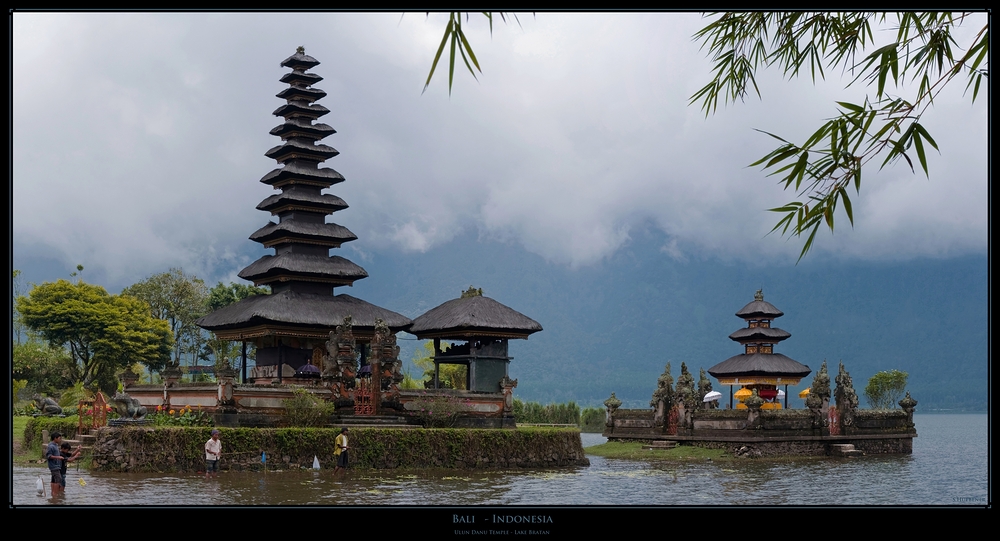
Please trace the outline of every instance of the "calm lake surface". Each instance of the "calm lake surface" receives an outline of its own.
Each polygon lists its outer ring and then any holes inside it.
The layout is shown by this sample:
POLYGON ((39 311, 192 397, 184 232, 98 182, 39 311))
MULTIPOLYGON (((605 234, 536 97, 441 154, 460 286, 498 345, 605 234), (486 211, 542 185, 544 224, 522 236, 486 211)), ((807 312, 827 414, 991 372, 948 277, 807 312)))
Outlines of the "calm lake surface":
MULTIPOLYGON (((591 467, 545 470, 470 471, 466 470, 352 471, 334 480, 332 470, 271 472, 223 472, 212 481, 195 474, 115 474, 69 470, 66 495, 55 499, 37 495, 36 482, 41 475, 48 494, 48 471, 42 467, 12 467, 12 504, 18 506, 77 505, 307 505, 574 506, 725 505, 988 505, 988 418, 986 414, 916 414, 917 434, 913 455, 771 460, 753 459, 723 462, 676 463, 606 459, 590 455, 591 467)), ((604 442, 599 435, 583 434, 584 447, 604 442)))

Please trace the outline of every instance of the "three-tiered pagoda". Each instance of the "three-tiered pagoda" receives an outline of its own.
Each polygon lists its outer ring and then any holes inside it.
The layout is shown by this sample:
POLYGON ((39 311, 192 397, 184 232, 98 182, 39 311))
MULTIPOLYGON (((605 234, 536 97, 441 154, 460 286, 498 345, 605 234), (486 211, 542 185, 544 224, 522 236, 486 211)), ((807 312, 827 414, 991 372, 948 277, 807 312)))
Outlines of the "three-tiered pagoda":
POLYGON ((345 180, 338 171, 318 165, 340 154, 335 148, 317 142, 336 132, 331 126, 315 121, 330 111, 317 103, 327 93, 311 86, 322 80, 320 76, 307 71, 320 63, 299 47, 296 53, 281 62, 281 66, 292 70, 279 80, 290 85, 276 96, 287 101, 272 113, 285 121, 269 132, 284 141, 264 154, 282 166, 263 176, 260 181, 281 192, 263 200, 256 208, 279 218, 277 222, 270 221, 251 235, 250 239, 274 250, 274 255, 265 255, 242 270, 238 275, 258 286, 268 286, 272 294, 253 296, 218 310, 198 320, 197 324, 221 339, 257 343, 257 368, 287 366, 293 371, 320 357, 329 334, 349 315, 352 319, 354 336, 360 342, 368 342, 373 338, 376 319, 382 319, 393 332, 405 329, 412 322, 402 315, 345 294, 335 294, 335 288, 349 285, 369 275, 363 268, 340 256, 330 256, 330 250, 358 238, 342 225, 326 222, 326 216, 348 207, 342 198, 321 191, 345 180))
POLYGON ((757 389, 759 397, 772 401, 777 395, 777 386, 784 385, 787 399, 787 386, 797 384, 811 372, 810 368, 782 354, 774 352, 774 345, 790 337, 790 333, 771 325, 772 320, 785 314, 764 300, 762 290, 758 290, 754 296, 754 301, 743 307, 735 315, 747 321, 747 326, 732 333, 729 337, 745 347, 744 353, 730 358, 712 367, 707 371, 723 385, 730 385, 730 407, 732 407, 733 386, 740 386, 749 390, 757 389))

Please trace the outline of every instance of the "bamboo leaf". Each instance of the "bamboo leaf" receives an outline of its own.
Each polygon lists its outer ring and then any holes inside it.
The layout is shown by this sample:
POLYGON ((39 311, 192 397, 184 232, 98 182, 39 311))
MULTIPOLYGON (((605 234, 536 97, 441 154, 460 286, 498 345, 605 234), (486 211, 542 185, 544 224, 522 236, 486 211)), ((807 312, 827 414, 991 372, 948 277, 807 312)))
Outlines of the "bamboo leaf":
POLYGON ((436 53, 422 93, 424 92, 429 85, 437 66, 439 60, 449 36, 450 36, 453 30, 453 21, 450 21, 446 27, 442 40, 436 53))
POLYGON ((919 133, 914 133, 913 140, 917 155, 921 165, 925 173, 925 176, 929 176, 927 167, 926 158, 921 137, 919 133))
POLYGON ((843 199, 845 211, 850 222, 852 227, 854 226, 853 219, 853 215, 852 204, 847 194, 847 191, 842 187, 838 189, 840 196, 843 199))

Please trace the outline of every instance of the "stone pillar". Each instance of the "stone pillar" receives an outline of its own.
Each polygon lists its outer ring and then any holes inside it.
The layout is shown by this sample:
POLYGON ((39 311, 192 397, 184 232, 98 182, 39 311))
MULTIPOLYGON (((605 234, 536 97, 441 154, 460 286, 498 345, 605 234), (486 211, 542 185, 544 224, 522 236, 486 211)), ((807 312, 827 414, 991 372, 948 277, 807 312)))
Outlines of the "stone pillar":
POLYGON ((226 410, 235 409, 235 403, 233 395, 236 372, 228 367, 217 371, 218 386, 218 395, 217 400, 219 406, 226 410))
POLYGON ((509 416, 513 415, 513 396, 512 392, 513 388, 516 388, 518 382, 516 379, 512 380, 506 375, 500 380, 500 385, 504 398, 503 405, 502 416, 509 416))

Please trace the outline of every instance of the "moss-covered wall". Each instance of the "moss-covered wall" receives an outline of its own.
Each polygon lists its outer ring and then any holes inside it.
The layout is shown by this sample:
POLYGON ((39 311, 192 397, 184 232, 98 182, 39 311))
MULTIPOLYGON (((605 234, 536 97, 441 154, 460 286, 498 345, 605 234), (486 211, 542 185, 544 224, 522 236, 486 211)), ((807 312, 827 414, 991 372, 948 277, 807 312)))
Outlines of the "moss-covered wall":
MULTIPOLYGON (((541 467, 587 465, 578 431, 562 429, 398 429, 358 428, 349 432, 351 467, 367 469, 443 467, 448 468, 486 468, 541 467)), ((210 437, 210 428, 108 428, 100 430, 94 452, 93 467, 100 470, 134 472, 197 471, 204 469, 204 444, 210 437)), ((311 466, 315 455, 324 469, 334 466, 334 441, 339 429, 292 429, 220 428, 223 445, 221 470, 261 469, 261 451, 266 452, 268 469, 284 469, 311 466)))

